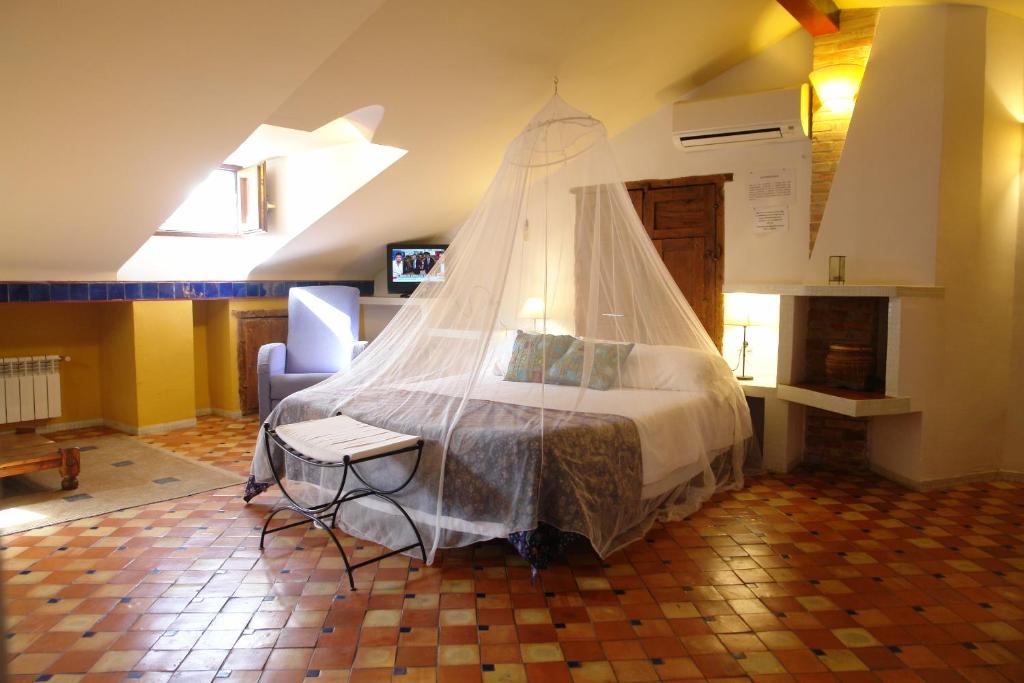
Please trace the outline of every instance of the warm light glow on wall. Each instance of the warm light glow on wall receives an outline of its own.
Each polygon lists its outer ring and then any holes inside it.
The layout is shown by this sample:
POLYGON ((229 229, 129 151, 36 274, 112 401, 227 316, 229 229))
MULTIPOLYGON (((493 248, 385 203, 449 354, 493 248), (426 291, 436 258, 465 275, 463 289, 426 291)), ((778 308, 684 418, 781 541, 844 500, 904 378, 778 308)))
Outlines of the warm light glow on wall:
POLYGON ((739 366, 743 337, 743 324, 748 325, 747 332, 748 345, 746 359, 746 372, 753 377, 753 385, 775 386, 778 360, 780 295, 733 292, 725 292, 724 297, 726 325, 723 340, 723 355, 731 366, 739 366))
POLYGON ((853 110, 864 71, 863 67, 855 64, 834 64, 813 71, 810 75, 810 79, 815 91, 824 108, 835 113, 849 113, 853 110))

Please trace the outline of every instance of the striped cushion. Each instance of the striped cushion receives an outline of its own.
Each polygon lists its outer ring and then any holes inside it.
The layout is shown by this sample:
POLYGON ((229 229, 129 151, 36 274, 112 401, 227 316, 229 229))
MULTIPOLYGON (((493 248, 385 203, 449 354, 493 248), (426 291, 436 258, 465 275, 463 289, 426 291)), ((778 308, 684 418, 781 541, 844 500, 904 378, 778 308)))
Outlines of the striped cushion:
POLYGON ((282 441, 303 455, 325 462, 341 462, 346 454, 353 461, 415 445, 419 441, 419 437, 395 432, 366 424, 343 415, 333 417, 278 426, 275 431, 282 441))

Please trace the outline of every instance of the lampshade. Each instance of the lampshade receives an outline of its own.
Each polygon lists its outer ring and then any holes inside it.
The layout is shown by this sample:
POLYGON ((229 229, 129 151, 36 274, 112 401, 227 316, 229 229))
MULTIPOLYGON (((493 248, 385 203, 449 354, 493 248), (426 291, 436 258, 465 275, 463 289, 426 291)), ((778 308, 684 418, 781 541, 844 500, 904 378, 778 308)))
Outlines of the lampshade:
POLYGON ((827 66, 813 71, 810 75, 810 79, 816 93, 825 108, 836 113, 847 113, 852 112, 864 72, 864 68, 856 64, 845 63, 827 66))
POLYGON ((770 326, 777 324, 779 300, 779 296, 747 293, 725 293, 725 324, 733 326, 770 326))
POLYGON ((524 303, 520 313, 520 317, 525 318, 530 318, 534 319, 543 318, 545 314, 545 304, 543 299, 539 297, 529 297, 524 303))

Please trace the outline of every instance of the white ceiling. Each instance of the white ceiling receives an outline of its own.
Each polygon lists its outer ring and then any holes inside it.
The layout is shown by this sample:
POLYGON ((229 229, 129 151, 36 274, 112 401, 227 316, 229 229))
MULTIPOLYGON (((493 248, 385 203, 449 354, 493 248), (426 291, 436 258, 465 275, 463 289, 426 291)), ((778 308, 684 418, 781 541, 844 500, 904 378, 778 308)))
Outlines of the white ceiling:
POLYGON ((5 94, 17 93, 0 111, 0 195, 5 198, 0 217, 0 280, 112 277, 205 173, 235 150, 262 123, 311 131, 344 114, 374 104, 386 110, 373 141, 409 150, 406 156, 290 242, 253 274, 262 277, 373 277, 385 242, 445 233, 467 216, 493 174, 505 144, 550 94, 552 76, 559 76, 564 98, 604 120, 613 134, 795 30, 797 24, 772 0, 650 0, 640 3, 617 0, 478 0, 335 0, 139 3, 132 0, 94 0, 88 3, 41 3, 30 0, 6 0, 0 15, 0 83, 5 94))
POLYGON ((35 0, 4 0, 0 5, 0 133, 0 197, 4 198, 0 216, 0 279, 110 278, 210 171, 238 147, 338 45, 380 5, 382 0, 306 0, 294 3, 266 0, 176 0, 172 2, 139 2, 135 0, 90 0, 86 2, 39 2, 35 0))
POLYGON ((952 4, 971 5, 984 7, 1019 17, 1024 18, 1024 0, 957 0, 953 3, 946 0, 836 0, 836 5, 842 9, 851 9, 881 7, 915 5, 937 5, 952 4))

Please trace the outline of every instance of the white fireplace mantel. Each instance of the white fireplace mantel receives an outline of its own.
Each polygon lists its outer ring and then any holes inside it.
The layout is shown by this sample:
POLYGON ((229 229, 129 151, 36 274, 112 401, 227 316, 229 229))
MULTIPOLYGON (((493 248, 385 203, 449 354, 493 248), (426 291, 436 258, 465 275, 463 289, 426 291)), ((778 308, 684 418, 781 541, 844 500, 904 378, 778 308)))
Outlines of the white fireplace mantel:
POLYGON ((944 291, 944 287, 926 286, 859 284, 831 285, 825 284, 818 285, 803 284, 725 284, 724 292, 737 292, 791 296, 819 297, 823 296, 899 298, 906 297, 941 297, 944 291))

